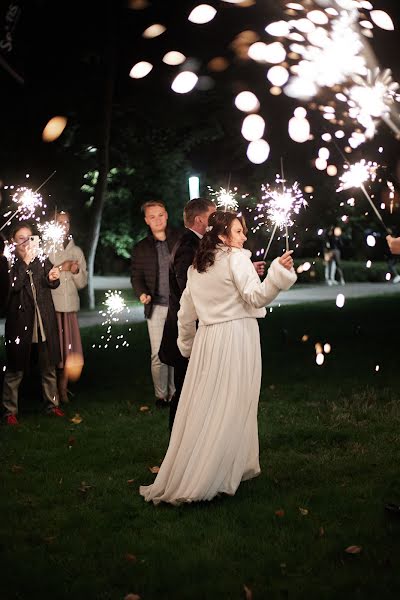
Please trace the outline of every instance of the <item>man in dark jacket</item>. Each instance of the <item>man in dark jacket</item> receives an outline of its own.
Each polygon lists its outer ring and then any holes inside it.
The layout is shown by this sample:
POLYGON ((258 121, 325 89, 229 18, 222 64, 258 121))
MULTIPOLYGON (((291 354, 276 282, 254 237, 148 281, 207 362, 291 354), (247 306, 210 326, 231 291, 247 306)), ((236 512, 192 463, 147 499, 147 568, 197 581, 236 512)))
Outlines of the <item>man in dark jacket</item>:
POLYGON ((167 407, 175 391, 173 371, 172 367, 162 363, 158 354, 168 310, 169 288, 169 268, 170 254, 181 233, 167 229, 168 215, 164 204, 159 201, 149 201, 142 206, 143 217, 150 230, 148 236, 135 245, 132 252, 131 271, 131 281, 134 292, 143 305, 148 327, 151 349, 151 369, 157 406, 167 407))
POLYGON ((192 263, 196 251, 208 225, 208 218, 216 209, 215 205, 211 200, 203 198, 197 198, 189 201, 184 208, 184 224, 187 229, 173 249, 170 262, 169 279, 169 305, 159 355, 162 362, 174 367, 175 393, 170 404, 170 415, 169 422, 171 431, 174 420, 188 364, 188 360, 181 355, 177 346, 178 331, 177 316, 180 306, 180 298, 186 286, 188 269, 192 263))
POLYGON ((5 410, 6 422, 10 425, 18 425, 18 391, 25 372, 29 369, 32 351, 37 351, 42 383, 43 397, 45 401, 47 412, 58 417, 65 416, 58 406, 59 402, 57 390, 56 367, 61 358, 56 316, 50 290, 59 286, 59 270, 46 259, 42 264, 30 244, 31 228, 28 224, 20 223, 14 230, 12 240, 15 245, 15 261, 10 271, 10 291, 6 310, 5 339, 7 366, 4 378, 2 403, 5 410))

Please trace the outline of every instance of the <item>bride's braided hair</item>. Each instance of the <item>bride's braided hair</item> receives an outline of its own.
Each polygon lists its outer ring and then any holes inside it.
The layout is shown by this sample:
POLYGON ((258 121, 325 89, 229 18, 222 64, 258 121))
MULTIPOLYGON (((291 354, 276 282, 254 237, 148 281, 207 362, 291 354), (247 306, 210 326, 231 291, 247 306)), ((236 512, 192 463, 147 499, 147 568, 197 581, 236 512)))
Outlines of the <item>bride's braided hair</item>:
POLYGON ((216 251, 223 243, 219 236, 221 235, 230 237, 232 226, 235 219, 239 220, 243 228, 245 235, 248 231, 243 217, 234 212, 226 211, 216 211, 209 216, 207 229, 196 252, 193 263, 194 268, 200 273, 205 272, 214 264, 216 251))

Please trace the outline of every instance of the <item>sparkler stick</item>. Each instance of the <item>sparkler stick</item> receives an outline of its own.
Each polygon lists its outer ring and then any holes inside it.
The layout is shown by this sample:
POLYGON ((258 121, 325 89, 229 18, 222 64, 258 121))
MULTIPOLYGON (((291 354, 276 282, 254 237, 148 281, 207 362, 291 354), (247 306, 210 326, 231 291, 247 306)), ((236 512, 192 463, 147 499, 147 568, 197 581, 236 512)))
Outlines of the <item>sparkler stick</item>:
MULTIPOLYGON (((365 187, 363 182, 360 182, 359 186, 354 187, 359 187, 368 201, 383 227, 388 234, 391 234, 392 232, 385 224, 381 215, 375 205, 373 201, 365 187)), ((335 141, 333 141, 336 148, 348 166, 351 167, 351 164, 343 154, 341 150, 338 146, 335 141)))
POLYGON ((35 190, 35 194, 36 193, 53 177, 56 172, 56 170, 54 170, 52 174, 35 190))
POLYGON ((387 234, 391 234, 392 232, 385 224, 381 215, 377 209, 366 189, 363 183, 361 183, 360 188, 369 202, 376 215, 380 221, 387 234))
POLYGON ((278 225, 279 224, 275 223, 268 245, 266 249, 263 257, 263 261, 265 261, 267 255, 270 247, 274 238, 275 233, 278 225))
MULTIPOLYGON (((281 171, 282 189, 282 196, 285 192, 285 183, 283 165, 283 157, 280 158, 281 167, 281 171)), ((289 245, 288 230, 287 220, 285 223, 286 247, 286 251, 290 250, 289 249, 289 245)))

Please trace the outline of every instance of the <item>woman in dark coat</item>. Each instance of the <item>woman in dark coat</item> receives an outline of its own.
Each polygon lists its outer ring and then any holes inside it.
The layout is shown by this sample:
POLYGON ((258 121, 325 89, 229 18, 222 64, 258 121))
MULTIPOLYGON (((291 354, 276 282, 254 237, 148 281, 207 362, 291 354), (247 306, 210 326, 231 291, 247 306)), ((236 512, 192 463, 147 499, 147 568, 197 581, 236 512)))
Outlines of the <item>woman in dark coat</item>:
POLYGON ((59 286, 59 271, 47 258, 43 263, 36 257, 36 253, 30 242, 32 231, 31 226, 21 223, 13 230, 12 241, 15 245, 15 261, 10 270, 10 292, 6 310, 5 337, 7 368, 4 378, 2 400, 7 423, 13 425, 17 424, 18 402, 18 390, 25 372, 29 370, 32 350, 37 350, 42 382, 42 389, 47 411, 56 416, 65 416, 58 406, 59 402, 57 390, 56 365, 60 360, 60 349, 55 311, 50 290, 59 286))

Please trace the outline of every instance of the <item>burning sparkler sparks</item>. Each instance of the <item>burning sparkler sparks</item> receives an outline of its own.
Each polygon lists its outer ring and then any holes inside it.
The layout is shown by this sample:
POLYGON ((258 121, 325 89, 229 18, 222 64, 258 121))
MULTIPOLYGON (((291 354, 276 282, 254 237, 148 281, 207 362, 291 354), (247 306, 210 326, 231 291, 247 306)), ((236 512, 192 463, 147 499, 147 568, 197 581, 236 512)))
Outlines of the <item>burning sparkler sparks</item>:
POLYGON ((44 208, 42 195, 26 187, 19 187, 13 195, 12 200, 17 206, 17 208, 2 226, 0 231, 5 227, 10 224, 13 218, 17 217, 19 221, 29 220, 34 218, 38 221, 38 217, 35 217, 36 210, 40 208, 44 208))
MULTIPOLYGON (((125 340, 123 334, 115 335, 112 331, 112 326, 121 322, 121 316, 125 311, 129 313, 126 303, 120 291, 114 291, 108 290, 105 295, 105 300, 103 303, 105 309, 98 312, 103 318, 102 326, 106 326, 106 334, 101 336, 102 343, 97 345, 100 348, 106 349, 112 346, 116 349, 123 347, 129 347, 129 343, 125 340)), ((93 344, 93 349, 97 344, 93 344)))
POLYGON ((366 78, 358 77, 353 77, 354 85, 345 91, 349 108, 349 116, 354 119, 365 128, 365 136, 369 139, 375 136, 378 123, 382 120, 387 123, 396 134, 400 134, 400 130, 390 118, 391 109, 394 103, 398 98, 397 90, 400 88, 399 84, 393 80, 390 69, 386 69, 382 72, 378 68, 368 71, 366 78))
MULTIPOLYGON (((287 17, 268 24, 265 28, 265 41, 252 31, 243 31, 236 35, 230 46, 240 59, 255 60, 266 72, 266 79, 270 85, 269 92, 274 95, 284 92, 290 97, 305 101, 311 110, 318 109, 330 124, 352 130, 346 146, 350 152, 375 135, 379 122, 383 121, 395 132, 396 136, 400 136, 400 116, 393 112, 394 102, 400 100, 397 92, 399 85, 393 81, 389 69, 380 71, 376 67, 377 61, 366 39, 373 37, 374 26, 390 31, 394 29, 393 21, 385 11, 375 10, 372 4, 363 0, 336 0, 330 4, 327 0, 308 0, 306 4, 286 2, 285 11, 287 17), (315 100, 323 92, 325 106, 317 105, 315 100), (364 132, 356 131, 360 126, 364 128, 364 132)), ((255 164, 261 164, 268 159, 270 149, 267 141, 263 138, 265 121, 259 113, 262 102, 249 89, 236 95, 235 104, 239 110, 252 113, 243 123, 242 136, 250 142, 246 152, 248 159, 255 164)), ((289 125, 289 135, 296 142, 303 143, 311 139, 310 126, 306 117, 291 118, 289 125)), ((199 77, 190 69, 175 75, 171 88, 179 94, 189 93, 197 84, 199 77)), ((205 4, 200 4, 192 10, 188 18, 202 27, 216 15, 216 9, 205 4)), ((347 135, 341 129, 331 133, 341 137, 347 135)), ((136 77, 142 77, 149 72, 150 65, 136 77)), ((229 4, 237 4, 240 0, 224 0, 229 4)), ((318 165, 324 170, 328 167, 319 161, 318 165)), ((178 65, 181 61, 174 61, 167 64, 178 65)), ((212 72, 210 60, 207 65, 212 72)))
POLYGON ((290 187, 286 187, 286 180, 278 174, 275 181, 278 187, 272 187, 268 184, 263 184, 261 188, 263 194, 262 198, 264 202, 257 205, 257 214, 254 220, 258 222, 253 230, 254 232, 269 221, 273 224, 273 229, 270 240, 264 255, 265 260, 277 228, 286 230, 286 248, 288 251, 288 228, 294 224, 293 215, 299 213, 302 207, 307 206, 307 202, 304 197, 297 181, 290 187))
MULTIPOLYGON (((236 211, 239 207, 239 203, 238 201, 239 195, 237 191, 239 189, 236 187, 232 190, 221 187, 218 191, 214 191, 212 187, 208 186, 210 196, 215 198, 217 205, 217 207, 222 209, 225 211, 236 211)), ((246 197, 245 194, 242 198, 246 197)))
POLYGON ((307 202, 304 197, 297 181, 290 187, 286 187, 284 179, 277 175, 275 180, 277 185, 283 184, 281 188, 276 187, 272 187, 268 184, 263 184, 261 188, 264 194, 261 198, 265 201, 257 206, 258 213, 257 218, 257 225, 256 230, 268 220, 281 229, 294 225, 293 214, 299 214, 301 208, 307 206, 307 202))
POLYGON ((337 190, 338 191, 347 190, 353 188, 353 187, 360 188, 368 181, 375 181, 378 164, 375 162, 363 160, 351 165, 344 165, 345 170, 339 179, 341 183, 337 190))
POLYGON ((41 233, 42 237, 42 241, 44 242, 47 252, 51 252, 55 253, 62 250, 64 237, 65 237, 65 230, 64 226, 60 224, 53 220, 44 223, 38 226, 38 228, 41 233))

